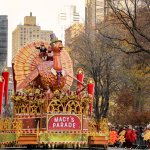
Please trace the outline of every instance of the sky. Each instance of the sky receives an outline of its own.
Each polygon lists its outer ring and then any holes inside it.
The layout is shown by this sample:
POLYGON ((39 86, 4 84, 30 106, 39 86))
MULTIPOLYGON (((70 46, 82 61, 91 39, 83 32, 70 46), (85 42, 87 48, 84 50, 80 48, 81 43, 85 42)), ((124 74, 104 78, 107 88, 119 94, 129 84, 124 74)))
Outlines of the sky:
POLYGON ((57 29, 57 19, 58 11, 65 5, 76 5, 77 7, 77 12, 79 12, 82 20, 83 19, 84 20, 85 13, 84 9, 85 7, 84 2, 85 4, 85 0, 0 0, 0 15, 8 15, 8 66, 10 66, 11 62, 12 41, 12 31, 16 28, 18 24, 23 24, 24 22, 24 18, 25 16, 29 16, 31 11, 33 16, 36 16, 36 21, 37 25, 41 26, 41 29, 44 30, 51 30, 55 32, 57 29))

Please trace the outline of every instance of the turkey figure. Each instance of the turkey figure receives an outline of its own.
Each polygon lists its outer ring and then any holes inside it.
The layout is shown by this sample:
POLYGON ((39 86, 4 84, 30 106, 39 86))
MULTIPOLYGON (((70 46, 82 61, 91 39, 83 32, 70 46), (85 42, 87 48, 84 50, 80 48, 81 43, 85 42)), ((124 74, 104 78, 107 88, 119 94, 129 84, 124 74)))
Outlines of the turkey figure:
POLYGON ((37 87, 40 85, 43 89, 47 89, 48 86, 52 91, 59 89, 68 90, 71 86, 73 79, 70 77, 73 76, 73 70, 72 61, 69 55, 65 49, 64 49, 61 41, 59 40, 58 40, 50 44, 47 42, 37 41, 39 42, 33 42, 22 47, 20 51, 17 54, 14 60, 14 67, 15 79, 17 83, 17 90, 25 89, 26 88, 34 83, 34 86, 37 87), (42 48, 39 47, 42 46, 42 48))

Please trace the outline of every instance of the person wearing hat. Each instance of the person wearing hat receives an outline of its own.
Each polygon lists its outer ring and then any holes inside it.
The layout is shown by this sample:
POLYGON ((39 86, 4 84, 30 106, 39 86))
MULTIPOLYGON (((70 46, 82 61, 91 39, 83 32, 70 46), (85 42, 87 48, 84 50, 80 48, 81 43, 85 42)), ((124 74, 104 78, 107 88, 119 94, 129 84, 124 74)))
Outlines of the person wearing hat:
POLYGON ((39 55, 43 60, 46 60, 47 58, 47 54, 46 56, 47 49, 44 44, 44 42, 41 42, 40 46, 39 47, 35 45, 35 48, 40 50, 39 55))
POLYGON ((63 42, 60 40, 58 40, 58 39, 54 33, 52 34, 50 34, 50 45, 52 46, 58 42, 62 42, 61 43, 63 42))
POLYGON ((46 61, 53 61, 53 52, 50 45, 49 47, 48 45, 48 48, 46 52, 47 57, 46 61))

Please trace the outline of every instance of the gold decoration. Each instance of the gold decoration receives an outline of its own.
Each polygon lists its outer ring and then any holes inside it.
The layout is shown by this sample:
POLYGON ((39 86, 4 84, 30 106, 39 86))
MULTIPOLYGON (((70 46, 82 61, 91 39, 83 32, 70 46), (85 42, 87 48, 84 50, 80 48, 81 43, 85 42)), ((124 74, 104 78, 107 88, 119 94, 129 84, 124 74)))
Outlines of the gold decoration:
POLYGON ((77 70, 77 74, 84 74, 84 70, 82 68, 78 68, 77 70))
POLYGON ((118 141, 121 141, 119 142, 123 144, 125 141, 125 135, 126 131, 124 130, 120 132, 119 135, 118 141))
POLYGON ((47 113, 51 113, 49 112, 54 113, 64 112, 67 113, 65 112, 71 113, 80 114, 82 113, 82 109, 81 105, 78 101, 74 100, 71 100, 67 102, 61 102, 61 100, 54 98, 56 99, 54 99, 50 102, 48 107, 47 109, 47 113))
POLYGON ((94 82, 93 78, 89 78, 88 80, 88 84, 90 84, 94 83, 94 82))
POLYGON ((100 121, 100 129, 102 132, 103 133, 107 136, 109 135, 109 130, 108 123, 108 119, 106 118, 102 118, 100 121))
POLYGON ((81 114, 82 112, 81 106, 78 101, 70 100, 66 105, 66 112, 74 113, 77 114, 81 114))
POLYGON ((3 123, 4 123, 3 129, 10 130, 11 128, 10 118, 5 118, 3 123))
POLYGON ((13 130, 15 130, 20 132, 22 128, 22 120, 13 119, 9 118, 0 118, 0 131, 13 130))
POLYGON ((90 102, 89 98, 83 98, 81 99, 82 103, 82 113, 86 116, 90 115, 89 114, 89 100, 90 102))
POLYGON ((4 120, 0 119, 0 130, 3 130, 3 121, 4 120))
POLYGON ((29 89, 28 89, 24 91, 26 93, 21 93, 19 92, 14 95, 11 96, 11 100, 13 101, 14 105, 13 109, 14 115, 17 114, 37 114, 42 112, 46 112, 45 108, 46 98, 45 96, 44 98, 42 94, 35 94, 36 89, 35 91, 31 89, 30 88, 30 92, 29 94, 29 89))
POLYGON ((150 140, 150 130, 146 130, 143 135, 145 141, 146 141, 150 140))
POLYGON ((55 113, 61 112, 66 113, 72 113, 81 114, 81 113, 87 116, 88 116, 89 110, 89 103, 90 99, 88 96, 88 94, 79 99, 79 98, 75 92, 68 96, 64 93, 60 93, 59 89, 55 91, 51 99, 48 99, 46 94, 41 93, 39 94, 35 94, 37 90, 32 90, 31 88, 29 93, 29 89, 28 89, 23 91, 26 93, 17 93, 16 95, 12 95, 11 98, 11 99, 14 103, 14 105, 13 109, 14 115, 17 114, 37 114, 42 112, 55 113))
POLYGON ((14 114, 37 114, 42 112, 42 110, 44 103, 43 105, 44 101, 41 99, 40 101, 40 99, 32 101, 33 100, 24 101, 20 101, 22 100, 18 97, 14 100, 18 100, 19 101, 15 101, 14 104, 14 114))
POLYGON ((17 140, 18 138, 21 134, 22 128, 23 127, 22 120, 16 120, 16 136, 17 140))
POLYGON ((2 70, 4 72, 8 72, 8 67, 6 66, 4 66, 2 70))
MULTIPOLYGON (((53 98, 50 101, 49 99, 49 104, 47 108, 47 113, 52 113, 56 112, 55 113, 59 112, 66 113, 66 112, 69 113, 82 114, 82 113, 87 116, 88 116, 89 106, 89 99, 88 95, 86 95, 87 97, 84 96, 82 99, 79 99, 77 95, 75 94, 77 93, 72 93, 71 95, 67 96, 66 94, 62 93, 60 95, 59 91, 55 91, 54 94, 53 98)), ((48 105, 48 102, 47 103, 48 105)))
POLYGON ((95 120, 91 120, 89 124, 89 129, 90 133, 93 133, 97 131, 98 129, 98 124, 95 120))
POLYGON ((50 112, 55 113, 53 112, 57 113, 65 111, 64 110, 63 104, 59 101, 61 100, 53 99, 49 104, 48 108, 47 109, 48 114, 50 112))

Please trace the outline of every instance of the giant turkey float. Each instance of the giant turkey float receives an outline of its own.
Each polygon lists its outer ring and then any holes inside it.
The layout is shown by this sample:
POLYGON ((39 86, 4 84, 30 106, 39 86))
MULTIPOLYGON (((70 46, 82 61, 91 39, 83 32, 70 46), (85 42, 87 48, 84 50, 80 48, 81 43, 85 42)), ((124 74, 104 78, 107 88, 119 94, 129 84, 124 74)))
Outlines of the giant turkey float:
POLYGON ((51 36, 50 42, 40 41, 29 43, 22 47, 13 60, 12 65, 14 85, 14 92, 10 98, 13 104, 13 114, 11 118, 2 115, 2 99, 5 99, 5 105, 8 104, 8 72, 6 68, 4 70, 0 79, 0 85, 1 89, 0 94, 0 109, 1 113, 0 124, 0 146, 33 146, 37 147, 46 146, 53 148, 64 147, 78 148, 83 147, 89 147, 95 145, 101 145, 107 148, 108 142, 108 123, 106 118, 98 122, 93 119, 94 87, 94 82, 92 78, 87 79, 86 84, 84 81, 84 71, 82 68, 78 68, 76 75, 73 74, 73 68, 72 61, 68 53, 63 46, 62 41, 58 40, 54 33, 51 36), (74 85, 72 89, 72 83, 76 84, 74 85))

